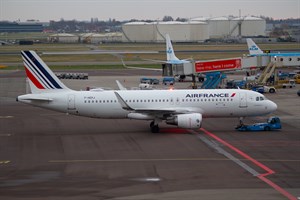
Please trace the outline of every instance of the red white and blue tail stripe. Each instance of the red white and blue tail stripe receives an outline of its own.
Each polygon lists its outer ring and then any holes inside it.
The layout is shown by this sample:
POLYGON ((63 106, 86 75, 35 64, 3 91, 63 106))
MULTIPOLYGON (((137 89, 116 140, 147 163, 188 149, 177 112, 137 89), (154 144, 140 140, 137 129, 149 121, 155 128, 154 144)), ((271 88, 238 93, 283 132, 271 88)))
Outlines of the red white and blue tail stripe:
POLYGON ((49 68, 34 51, 21 51, 21 53, 23 60, 24 65, 27 76, 31 83, 30 85, 32 93, 33 92, 34 93, 38 92, 51 91, 51 92, 64 89, 68 89, 55 75, 49 68))

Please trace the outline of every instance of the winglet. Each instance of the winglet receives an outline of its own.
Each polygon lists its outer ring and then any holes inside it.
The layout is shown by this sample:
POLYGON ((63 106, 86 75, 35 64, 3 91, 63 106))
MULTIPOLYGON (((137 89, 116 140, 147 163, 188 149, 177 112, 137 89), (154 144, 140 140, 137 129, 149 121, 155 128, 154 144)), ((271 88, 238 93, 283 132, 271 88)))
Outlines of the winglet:
POLYGON ((118 86, 119 90, 127 90, 127 88, 125 88, 117 79, 116 82, 118 86))
POLYGON ((121 106, 124 110, 133 111, 135 110, 129 106, 120 95, 116 92, 114 92, 118 100, 121 105, 121 106))

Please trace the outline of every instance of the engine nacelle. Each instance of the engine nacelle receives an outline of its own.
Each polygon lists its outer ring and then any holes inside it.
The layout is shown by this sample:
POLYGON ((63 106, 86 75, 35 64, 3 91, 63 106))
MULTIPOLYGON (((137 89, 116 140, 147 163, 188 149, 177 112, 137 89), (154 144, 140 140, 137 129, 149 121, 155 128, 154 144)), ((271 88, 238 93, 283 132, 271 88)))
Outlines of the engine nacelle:
POLYGON ((202 120, 202 115, 198 113, 193 113, 189 114, 180 114, 175 116, 170 119, 167 119, 166 122, 167 124, 176 125, 181 128, 194 129, 201 128, 202 120))

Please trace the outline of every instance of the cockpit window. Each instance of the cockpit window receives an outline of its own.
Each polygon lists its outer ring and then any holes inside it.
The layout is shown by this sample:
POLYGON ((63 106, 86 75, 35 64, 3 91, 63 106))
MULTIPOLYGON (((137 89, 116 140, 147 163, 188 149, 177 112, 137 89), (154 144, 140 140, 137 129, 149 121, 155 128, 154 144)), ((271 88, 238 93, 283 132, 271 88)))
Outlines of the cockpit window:
POLYGON ((258 97, 256 97, 256 101, 262 101, 266 99, 262 96, 258 97))

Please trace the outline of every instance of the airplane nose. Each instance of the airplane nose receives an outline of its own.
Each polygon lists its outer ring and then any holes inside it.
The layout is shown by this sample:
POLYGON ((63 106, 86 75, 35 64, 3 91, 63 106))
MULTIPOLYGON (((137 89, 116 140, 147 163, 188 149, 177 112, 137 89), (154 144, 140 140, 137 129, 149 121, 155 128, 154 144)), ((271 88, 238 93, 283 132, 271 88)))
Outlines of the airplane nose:
POLYGON ((270 103, 269 107, 271 112, 273 112, 277 110, 277 104, 271 101, 270 102, 270 103))

